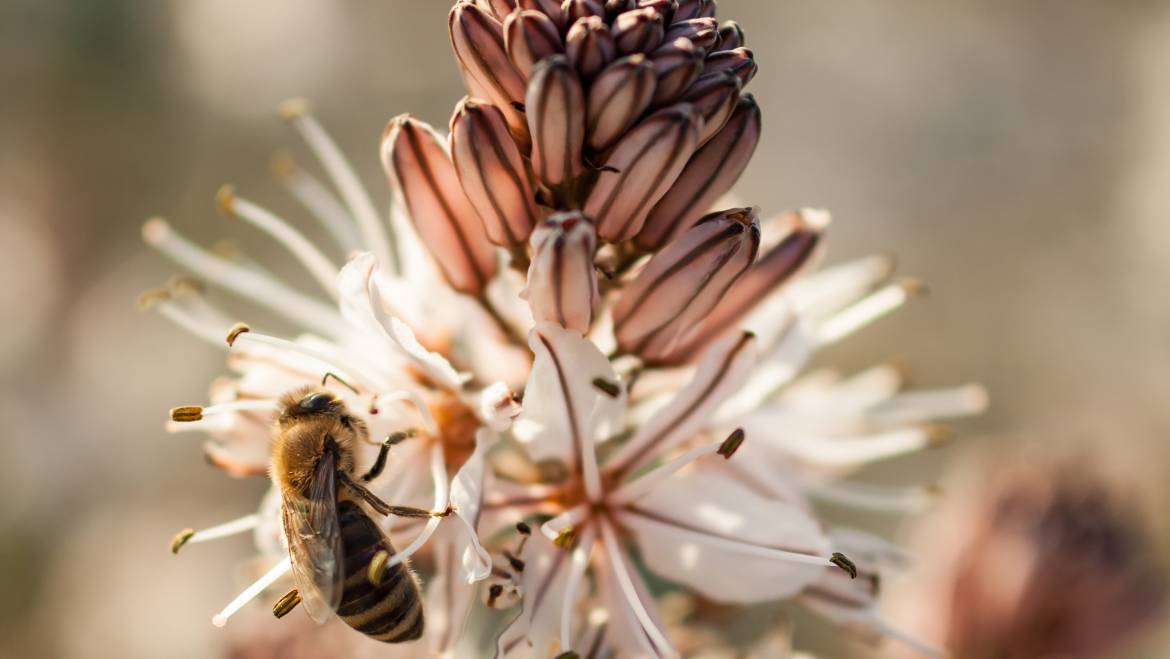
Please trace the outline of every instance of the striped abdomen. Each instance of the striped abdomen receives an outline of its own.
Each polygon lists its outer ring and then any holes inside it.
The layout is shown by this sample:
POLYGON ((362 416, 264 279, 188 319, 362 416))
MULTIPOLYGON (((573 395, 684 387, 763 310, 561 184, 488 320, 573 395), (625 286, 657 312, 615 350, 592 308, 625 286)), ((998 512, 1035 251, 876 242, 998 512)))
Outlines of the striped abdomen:
POLYGON ((421 636, 424 626, 422 603, 418 583, 412 569, 404 562, 387 569, 380 586, 371 585, 368 573, 370 563, 378 551, 384 550, 393 555, 395 551, 390 541, 374 521, 355 502, 344 500, 338 503, 338 514, 345 579, 341 602, 337 612, 338 616, 351 627, 377 640, 392 643, 414 640, 421 636))

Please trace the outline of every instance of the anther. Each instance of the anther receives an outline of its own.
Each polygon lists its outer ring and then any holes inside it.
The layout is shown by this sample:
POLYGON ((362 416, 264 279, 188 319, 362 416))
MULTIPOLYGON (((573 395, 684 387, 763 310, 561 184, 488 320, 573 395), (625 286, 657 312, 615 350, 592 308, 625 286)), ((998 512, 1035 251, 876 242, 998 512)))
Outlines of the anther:
POLYGON ((187 275, 176 275, 168 281, 167 288, 176 296, 188 295, 199 296, 205 294, 205 287, 202 281, 187 275))
POLYGON ((273 607, 273 615, 278 619, 282 618, 290 612, 302 601, 298 590, 293 589, 280 598, 273 607))
POLYGON ((217 190, 216 197, 216 202, 218 210, 224 215, 229 217, 234 216, 234 212, 233 208, 235 200, 235 186, 230 184, 224 184, 217 190))
POLYGON ((175 422, 192 422, 201 420, 203 417, 203 408, 200 406, 181 406, 170 409, 170 419, 175 422))
POLYGON ((250 331, 250 327, 244 323, 236 323, 229 331, 226 338, 227 343, 229 347, 233 346, 236 339, 241 335, 250 331))
POLYGON ((503 593, 503 586, 498 583, 490 585, 488 593, 487 606, 490 608, 495 608, 496 602, 503 593))
POLYGON ((743 428, 737 428, 726 438, 717 451, 717 453, 726 459, 730 459, 738 449, 745 439, 745 433, 743 428))
POLYGON ((560 531, 554 541, 554 544, 561 549, 570 549, 575 545, 576 536, 575 532, 570 526, 560 531))
POLYGON ((523 522, 518 522, 516 525, 516 529, 519 534, 526 536, 530 536, 532 532, 531 527, 527 523, 523 522))
POLYGON ((171 292, 165 289, 150 289, 140 294, 137 301, 137 308, 141 311, 146 311, 161 303, 171 300, 172 296, 171 292))
POLYGON ((850 575, 851 578, 855 579, 858 575, 858 569, 855 563, 843 554, 839 552, 834 552, 829 559, 832 564, 840 568, 850 575))
POLYGON ((185 528, 174 536, 171 541, 170 547, 172 554, 177 554, 182 547, 194 536, 195 530, 191 528, 185 528))
POLYGON ((556 655, 554 659, 580 659, 580 655, 573 651, 567 651, 556 655))
POLYGON ((390 553, 385 550, 379 550, 374 556, 369 564, 367 576, 370 584, 376 587, 381 585, 385 576, 387 562, 390 558, 390 553))
POLYGON ((279 107, 279 113, 282 119, 286 121, 292 121, 310 112, 310 104, 305 98, 292 98, 281 103, 279 107))
POLYGON ((621 389, 620 384, 599 377, 592 380, 592 385, 600 391, 611 398, 618 398, 621 393, 621 389))
POLYGON ((502 551, 502 555, 507 559, 512 569, 517 573, 523 572, 526 566, 525 562, 517 557, 506 549, 502 551))

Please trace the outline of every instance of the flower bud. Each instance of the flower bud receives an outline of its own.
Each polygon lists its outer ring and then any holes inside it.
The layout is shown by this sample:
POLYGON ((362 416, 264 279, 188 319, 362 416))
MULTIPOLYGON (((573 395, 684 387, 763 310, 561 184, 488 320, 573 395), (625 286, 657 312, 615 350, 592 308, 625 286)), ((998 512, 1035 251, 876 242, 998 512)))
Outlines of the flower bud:
POLYGON ((715 3, 711 0, 678 0, 678 7, 674 16, 674 22, 680 22, 696 18, 713 16, 715 12, 715 3))
POLYGON ((590 78, 598 73, 614 58, 616 50, 609 26, 599 17, 593 16, 577 20, 567 33, 565 50, 569 60, 583 78, 590 78))
POLYGON ((720 43, 717 51, 728 50, 732 50, 746 45, 746 37, 741 27, 734 21, 730 20, 720 24, 719 31, 720 43))
POLYGON ((530 78, 537 62, 546 57, 563 52, 564 46, 560 33, 554 22, 541 12, 531 11, 517 11, 510 15, 504 24, 505 42, 508 53, 517 68, 526 78, 530 78))
POLYGON ((707 211, 716 200, 730 189, 745 169, 758 143, 761 129, 761 114, 753 96, 745 93, 740 98, 732 115, 720 132, 695 153, 671 188, 652 210, 636 240, 637 247, 654 252, 687 229, 707 211))
POLYGON ((590 147, 599 152, 608 148, 631 127, 649 106, 653 98, 656 79, 654 67, 644 55, 636 54, 618 60, 609 65, 593 82, 588 94, 588 109, 587 132, 590 147))
POLYGON ((624 290, 614 310, 614 329, 620 349, 636 354, 651 362, 668 355, 677 340, 711 311, 755 260, 760 240, 758 217, 754 209, 730 209, 709 215, 652 258, 645 268, 624 290))
POLYGON ((472 295, 480 293, 497 268, 495 250, 487 238, 483 225, 470 202, 463 193, 455 168, 439 137, 431 127, 405 114, 391 120, 384 134, 381 150, 382 161, 398 200, 409 215, 420 237, 451 284, 457 290, 472 295))
POLYGON ((802 209, 784 214, 776 223, 784 233, 782 238, 753 265, 707 315, 682 337, 663 361, 671 363, 681 363, 692 360, 701 354, 706 346, 730 330, 764 300, 781 289, 809 266, 821 249, 823 231, 829 221, 828 212, 816 209, 802 209))
POLYGON ((637 8, 635 0, 605 0, 605 10, 607 19, 611 21, 620 14, 637 8))
POLYGON ((475 4, 498 21, 502 22, 516 7, 514 0, 475 0, 475 4))
POLYGON ((680 104, 660 111, 647 118, 621 138, 606 161, 605 166, 585 204, 585 213, 595 220, 599 237, 608 242, 620 242, 636 235, 640 231, 650 209, 668 190, 694 152, 702 122, 699 112, 690 104, 680 104))
POLYGON ((464 191, 483 222, 488 239, 497 245, 510 246, 523 244, 531 233, 539 217, 522 156, 509 133, 502 113, 495 106, 466 97, 457 107, 451 122, 450 143, 454 164, 464 191))
POLYGON ((661 47, 649 56, 655 67, 657 78, 656 88, 652 104, 654 106, 661 106, 675 100, 684 93, 699 76, 703 67, 703 54, 689 39, 679 38, 661 47))
POLYGON ((741 85, 739 79, 730 72, 716 72, 702 77, 683 95, 682 101, 693 104, 703 117, 704 123, 699 136, 699 145, 701 146, 722 129, 734 110, 738 99, 741 85))
POLYGON ((654 9, 645 8, 620 13, 613 22, 612 32, 617 51, 622 54, 626 54, 650 51, 660 44, 664 34, 663 19, 654 9))
POLYGON ((600 0, 565 0, 562 4, 562 11, 570 25, 574 24, 580 19, 588 17, 596 17, 603 20, 606 17, 605 6, 600 0))
POLYGON ((690 40, 694 45, 705 53, 713 51, 719 45, 719 27, 717 21, 713 18, 705 17, 691 19, 679 22, 676 17, 676 22, 667 31, 663 40, 668 43, 678 38, 685 38, 690 40))
POLYGON ((533 141, 532 164, 536 176, 547 185, 554 186, 579 176, 584 170, 582 154, 585 128, 585 111, 583 91, 577 73, 564 56, 554 56, 542 60, 537 66, 528 90, 526 105, 529 126, 533 141))
POLYGON ((519 9, 527 11, 538 11, 544 14, 553 21, 559 30, 563 31, 567 25, 564 14, 561 8, 562 3, 558 0, 519 0, 517 4, 519 9))
POLYGON ((524 101, 526 86, 525 79, 513 65, 506 52, 501 24, 477 5, 466 2, 458 2, 449 13, 449 32, 453 48, 463 76, 476 83, 468 88, 473 93, 482 93, 505 114, 510 129, 519 142, 526 148, 528 137, 523 114, 512 105, 524 101))
POLYGON ((673 18, 678 6, 677 0, 639 0, 638 7, 652 9, 662 16, 664 25, 669 25, 673 22, 673 18))
POLYGON ((741 81, 741 88, 746 86, 754 77, 758 70, 758 67, 754 60, 754 56, 751 50, 743 47, 729 50, 721 50, 710 55, 705 59, 702 78, 719 71, 726 71, 735 75, 741 81))
POLYGON ((590 329, 600 298, 593 260, 596 249, 596 237, 592 223, 578 210, 552 215, 538 226, 531 238, 533 257, 528 273, 526 294, 535 322, 550 321, 584 334, 590 329))

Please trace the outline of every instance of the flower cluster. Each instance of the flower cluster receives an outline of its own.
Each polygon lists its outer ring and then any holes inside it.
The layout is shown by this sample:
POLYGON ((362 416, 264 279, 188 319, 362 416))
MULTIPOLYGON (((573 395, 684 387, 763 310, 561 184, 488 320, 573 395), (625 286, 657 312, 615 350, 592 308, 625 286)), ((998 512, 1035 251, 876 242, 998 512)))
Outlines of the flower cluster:
MULTIPOLYGON (((395 198, 389 224, 382 220, 346 160, 303 102, 286 103, 282 113, 313 150, 338 193, 283 156, 277 176, 336 241, 343 266, 285 221, 227 187, 219 195, 220 210, 265 232, 307 268, 329 301, 291 288, 254 263, 200 249, 156 217, 143 227, 146 241, 199 277, 274 311, 305 331, 285 339, 233 322, 186 279, 146 295, 144 301, 199 337, 227 347, 234 376, 213 383, 209 405, 173 409, 170 429, 205 431, 208 460, 236 476, 261 475, 267 471, 270 430, 280 396, 307 383, 329 386, 377 437, 401 437, 370 489, 390 503, 453 511, 449 517, 384 521, 404 560, 413 556, 428 573, 426 642, 434 652, 453 653, 479 593, 489 608, 518 607, 497 641, 502 656, 548 656, 569 652, 623 656, 678 655, 641 568, 708 600, 738 604, 796 597, 819 613, 868 634, 898 634, 876 614, 877 571, 902 559, 899 550, 861 531, 827 528, 812 514, 812 498, 872 510, 911 510, 930 496, 927 488, 885 489, 840 480, 858 465, 934 445, 940 436, 934 420, 980 412, 986 400, 979 387, 903 393, 899 371, 881 366, 846 379, 824 370, 800 375, 812 355, 901 305, 920 288, 912 281, 895 280, 887 258, 869 258, 813 273, 830 216, 808 208, 762 219, 756 207, 715 209, 747 165, 760 135, 760 109, 743 88, 757 72, 743 32, 734 22, 717 23, 711 0, 459 0, 450 12, 449 30, 457 62, 471 95, 457 104, 447 135, 406 114, 391 120, 382 138, 381 158, 395 198)), ((180 533, 173 547, 251 530, 271 569, 214 618, 220 624, 290 569, 275 491, 254 515, 210 529, 180 533)), ((360 460, 378 460, 375 445, 360 460)))

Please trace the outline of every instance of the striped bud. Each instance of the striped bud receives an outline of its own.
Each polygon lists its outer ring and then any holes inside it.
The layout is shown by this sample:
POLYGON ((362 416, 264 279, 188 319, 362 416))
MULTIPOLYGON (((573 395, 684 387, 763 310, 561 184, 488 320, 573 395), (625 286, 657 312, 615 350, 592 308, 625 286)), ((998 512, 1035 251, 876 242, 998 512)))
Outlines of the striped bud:
POLYGON ((684 95, 681 101, 693 104, 698 109, 704 120, 703 127, 700 132, 699 145, 701 146, 721 130, 735 109, 741 87, 739 79, 730 72, 715 72, 706 76, 702 76, 684 95))
POLYGON ((640 53, 616 60, 597 76, 588 92, 588 113, 587 130, 589 146, 596 151, 604 151, 628 130, 649 106, 652 100, 656 81, 654 66, 640 53))
POLYGON ((685 334, 664 361, 678 363, 692 360, 701 354, 706 346, 732 329, 761 302, 781 289, 812 263, 821 250, 823 232, 830 219, 826 211, 814 209, 802 209, 786 213, 775 222, 783 232, 783 236, 776 245, 767 251, 735 284, 710 313, 685 334))
POLYGON ((559 30, 551 19, 541 12, 533 11, 516 11, 509 15, 503 25, 506 51, 518 71, 526 78, 530 78, 537 63, 545 57, 561 53, 563 49, 563 44, 559 30))
POLYGON ((564 14, 561 8, 562 3, 558 0, 519 0, 517 5, 521 10, 530 11, 538 11, 544 14, 553 21, 559 30, 563 31, 567 25, 564 14))
POLYGON ((674 18, 675 23, 701 17, 712 17, 715 13, 715 5, 713 0, 678 0, 678 6, 674 18))
POLYGON ((451 121, 450 146, 455 167, 464 192, 482 220, 488 240, 498 245, 513 246, 526 242, 539 217, 522 156, 508 131, 504 117, 497 107, 466 97, 457 107, 451 121))
POLYGON ((756 75, 758 68, 751 50, 743 47, 727 50, 721 50, 710 55, 705 59, 702 78, 719 71, 726 71, 735 75, 741 81, 741 88, 746 86, 756 75))
POLYGON ((652 9, 660 15, 663 19, 663 24, 668 25, 673 22, 673 18, 678 6, 677 0, 640 0, 638 7, 652 9))
POLYGON ((689 39, 679 38, 653 52, 649 57, 654 65, 657 78, 656 88, 652 104, 656 106, 662 106, 677 99, 697 80, 703 69, 703 54, 689 39))
POLYGON ((533 233, 531 240, 533 255, 528 273, 526 294, 535 322, 550 321, 583 333, 589 330, 600 300, 597 278, 593 263, 596 246, 596 237, 592 223, 578 211, 555 214, 542 222, 533 233))
POLYGON ((546 185, 554 186, 575 178, 584 172, 582 152, 585 128, 585 110, 583 90, 577 73, 564 56, 554 56, 542 60, 537 66, 528 90, 526 105, 529 128, 533 139, 532 164, 536 176, 546 185))
POLYGON ((565 0, 562 4, 562 11, 566 18, 567 22, 571 25, 575 23, 580 19, 590 17, 596 17, 603 20, 606 15, 604 3, 599 0, 565 0))
POLYGON ((382 161, 398 201, 408 213, 420 237, 453 287, 472 296, 480 293, 497 268, 495 250, 487 238, 483 225, 462 189, 453 164, 440 138, 431 127, 405 114, 391 120, 384 134, 381 150, 382 161))
POLYGON ((760 241, 759 221, 754 209, 730 209, 709 215, 653 257, 642 272, 625 288, 614 310, 614 327, 619 347, 626 352, 638 355, 652 363, 668 355, 679 338, 710 312, 754 262, 760 241))
POLYGON ((523 114, 512 106, 523 101, 526 88, 525 79, 515 67, 507 55, 502 30, 502 25, 480 7, 468 2, 458 2, 449 13, 449 30, 451 42, 462 73, 472 84, 468 89, 474 94, 483 94, 504 113, 514 137, 526 148, 528 137, 523 114))
POLYGON ((618 53, 625 54, 650 51, 660 44, 664 35, 663 19, 654 9, 645 8, 620 13, 613 22, 612 33, 618 53))
POLYGON ((615 57, 616 49, 609 26, 599 17, 587 17, 574 22, 565 39, 565 50, 569 60, 583 78, 590 78, 597 74, 615 57))
POLYGON ((696 152, 671 188, 652 210, 636 240, 637 246, 645 250, 656 251, 690 226, 707 212, 718 198, 729 191, 746 167, 758 143, 761 130, 761 113, 752 94, 744 94, 740 98, 733 113, 721 131, 696 152))
POLYGON ((635 0, 605 0, 605 10, 607 19, 611 21, 622 13, 632 10, 636 8, 636 4, 635 0))
POLYGON ((669 43, 678 38, 685 38, 691 41, 694 45, 705 53, 711 52, 719 45, 719 27, 715 18, 696 18, 674 23, 665 34, 664 41, 669 43))
POLYGON ((640 231, 650 209, 668 190, 694 152, 703 121, 697 110, 689 104, 679 104, 653 114, 623 136, 607 159, 595 186, 585 203, 585 213, 595 220, 599 237, 608 242, 620 242, 633 237, 640 231))
POLYGON ((498 21, 502 22, 516 7, 514 0, 475 0, 475 4, 498 21))
POLYGON ((720 25, 719 30, 720 43, 717 50, 731 50, 746 46, 746 39, 745 34, 739 24, 732 20, 728 20, 720 25))

